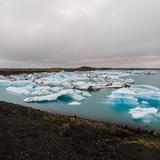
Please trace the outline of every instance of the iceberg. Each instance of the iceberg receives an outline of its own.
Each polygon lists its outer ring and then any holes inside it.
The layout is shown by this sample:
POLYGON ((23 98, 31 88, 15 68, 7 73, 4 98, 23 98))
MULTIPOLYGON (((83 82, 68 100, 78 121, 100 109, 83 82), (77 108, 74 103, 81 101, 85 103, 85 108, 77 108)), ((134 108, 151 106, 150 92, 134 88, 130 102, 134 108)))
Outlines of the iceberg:
POLYGON ((126 78, 126 83, 129 84, 134 84, 134 80, 131 78, 127 79, 126 78))
POLYGON ((79 105, 82 103, 78 102, 75 101, 73 102, 68 103, 68 105, 72 106, 79 105))
POLYGON ((24 102, 39 102, 48 101, 52 101, 57 100, 58 96, 59 95, 51 94, 49 95, 43 96, 39 96, 29 97, 24 99, 24 102))
POLYGON ((141 89, 148 91, 153 91, 160 92, 160 89, 154 86, 148 85, 133 85, 130 87, 134 88, 141 89))
POLYGON ((92 97, 92 95, 86 91, 77 90, 73 90, 76 91, 74 92, 85 97, 92 97))
POLYGON ((138 119, 138 118, 142 118, 150 114, 156 114, 158 111, 158 109, 153 107, 149 108, 145 108, 138 107, 130 109, 129 113, 131 114, 133 118, 138 119))
POLYGON ((47 95, 51 94, 51 87, 47 86, 39 86, 35 88, 34 88, 31 94, 33 96, 47 95))
POLYGON ((73 88, 73 84, 68 81, 64 82, 61 82, 60 86, 66 89, 70 89, 73 88))
POLYGON ((144 105, 148 105, 155 106, 155 107, 160 105, 160 89, 153 86, 145 85, 135 85, 128 88, 121 88, 117 90, 112 92, 108 99, 108 103, 112 105, 121 107, 122 106, 128 106, 133 107, 141 104, 144 105))
POLYGON ((21 94, 28 95, 31 93, 32 89, 32 87, 30 86, 26 86, 28 87, 10 87, 6 88, 7 91, 12 92, 17 94, 21 94))
POLYGON ((0 80, 0 87, 6 87, 10 86, 11 82, 8 80, 0 80))
POLYGON ((30 85, 34 87, 37 85, 33 82, 31 81, 24 81, 18 80, 16 81, 12 81, 10 82, 10 86, 17 87, 22 87, 30 85))
POLYGON ((149 108, 145 108, 137 107, 135 108, 133 108, 129 110, 129 114, 131 114, 134 119, 142 119, 143 121, 143 122, 147 123, 151 122, 155 117, 156 119, 156 115, 158 118, 157 114, 158 116, 158 109, 153 107, 149 108))
POLYGON ((142 101, 141 104, 145 105, 149 105, 149 103, 145 101, 142 101))
POLYGON ((125 86, 125 83, 121 82, 114 82, 108 87, 115 88, 121 88, 125 86))
POLYGON ((130 88, 136 93, 136 94, 135 98, 136 97, 138 98, 140 102, 144 102, 142 101, 148 102, 149 105, 155 106, 159 106, 160 104, 160 89, 156 87, 148 85, 135 85, 130 88))
POLYGON ((64 87, 51 87, 51 91, 54 93, 56 93, 64 89, 62 88, 64 87))
POLYGON ((60 83, 62 83, 58 80, 54 78, 46 77, 48 78, 43 78, 38 80, 42 82, 40 83, 44 86, 48 86, 52 87, 59 86, 60 83))
POLYGON ((85 99, 85 97, 84 97, 80 95, 79 95, 72 90, 73 89, 69 89, 67 90, 62 90, 57 93, 54 93, 49 95, 41 96, 37 96, 29 97, 24 99, 25 102, 36 102, 51 101, 55 101, 59 98, 63 96, 68 97, 66 98, 70 98, 77 101, 81 101, 85 99))
POLYGON ((81 82, 77 82, 73 83, 75 89, 83 90, 94 91, 104 88, 104 85, 100 84, 98 84, 90 82, 86 82, 80 81, 81 82))
POLYGON ((112 94, 108 97, 107 104, 108 102, 111 106, 118 107, 131 107, 138 106, 139 104, 138 99, 133 96, 135 93, 127 88, 123 88, 112 92, 112 94))
POLYGON ((135 81, 127 76, 134 74, 132 71, 108 71, 102 70, 104 71, 95 70, 97 71, 86 71, 66 72, 64 71, 56 73, 57 72, 45 73, 40 73, 24 74, 5 76, 0 76, 0 87, 7 88, 8 91, 13 92, 19 94, 23 94, 30 95, 30 97, 26 98, 25 101, 40 101, 53 101, 61 98, 66 97, 74 99, 78 99, 80 100, 92 96, 90 91, 95 91, 106 88, 118 88, 123 90, 118 90, 112 93, 110 97, 110 102, 113 104, 125 104, 130 106, 139 104, 153 104, 160 105, 159 98, 160 100, 160 89, 152 86, 142 85, 132 85, 135 81), (31 86, 33 89, 27 89, 27 86, 31 86), (126 87, 126 91, 123 88, 126 87), (124 97, 124 92, 126 92, 124 97), (142 101, 146 101, 145 103, 142 101))

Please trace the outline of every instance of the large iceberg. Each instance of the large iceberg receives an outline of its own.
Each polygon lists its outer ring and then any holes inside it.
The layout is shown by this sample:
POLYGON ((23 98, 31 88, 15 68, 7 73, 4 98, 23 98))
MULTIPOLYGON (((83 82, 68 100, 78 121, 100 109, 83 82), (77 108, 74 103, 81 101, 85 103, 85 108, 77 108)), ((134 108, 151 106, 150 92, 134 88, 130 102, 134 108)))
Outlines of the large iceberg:
POLYGON ((126 88, 122 88, 112 92, 112 94, 108 97, 107 102, 108 103, 113 106, 116 107, 124 108, 125 107, 131 107, 138 106, 139 104, 138 99, 134 97, 135 93, 132 91, 126 88))
POLYGON ((76 93, 76 92, 73 91, 75 90, 69 89, 67 90, 62 90, 56 93, 48 94, 50 95, 40 96, 35 96, 29 97, 24 99, 25 102, 36 102, 51 101, 55 101, 59 98, 63 96, 63 97, 67 97, 72 99, 73 100, 80 101, 85 99, 85 97, 81 95, 76 93))
POLYGON ((118 106, 120 107, 125 106, 132 107, 142 104, 140 105, 144 105, 159 106, 160 104, 160 89, 152 86, 146 85, 135 85, 128 88, 122 88, 112 92, 112 93, 109 97, 107 101, 108 101, 108 103, 114 106, 118 106))

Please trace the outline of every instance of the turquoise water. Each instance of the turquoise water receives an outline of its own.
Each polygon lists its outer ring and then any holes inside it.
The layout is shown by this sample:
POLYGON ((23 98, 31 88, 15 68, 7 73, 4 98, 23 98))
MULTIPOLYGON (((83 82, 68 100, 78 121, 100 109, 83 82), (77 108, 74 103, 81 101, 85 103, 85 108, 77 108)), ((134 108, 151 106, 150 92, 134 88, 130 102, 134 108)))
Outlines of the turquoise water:
MULTIPOLYGON (((76 114, 77 116, 92 119, 103 121, 107 121, 112 123, 125 124, 130 124, 130 125, 147 127, 149 129, 156 129, 160 130, 160 117, 152 118, 150 122, 144 122, 143 119, 135 119, 127 112, 129 112, 129 108, 122 106, 115 107, 111 106, 106 103, 108 98, 106 97, 111 94, 114 89, 108 88, 99 91, 93 92, 91 92, 92 97, 87 98, 86 100, 82 101, 80 105, 74 106, 72 106, 68 105, 68 100, 62 99, 64 100, 59 100, 55 102, 32 103, 26 103, 22 100, 24 100, 25 96, 21 95, 13 94, 15 93, 8 92, 4 89, 0 89, 0 100, 1 100, 14 103, 32 107, 51 112, 69 115, 74 115, 76 114)), ((128 76, 134 80, 135 80, 135 84, 143 84, 155 86, 160 88, 160 76, 159 74, 155 75, 149 75, 139 74, 141 75, 136 75, 128 76)), ((159 106, 155 106, 159 108, 160 108, 159 106)))

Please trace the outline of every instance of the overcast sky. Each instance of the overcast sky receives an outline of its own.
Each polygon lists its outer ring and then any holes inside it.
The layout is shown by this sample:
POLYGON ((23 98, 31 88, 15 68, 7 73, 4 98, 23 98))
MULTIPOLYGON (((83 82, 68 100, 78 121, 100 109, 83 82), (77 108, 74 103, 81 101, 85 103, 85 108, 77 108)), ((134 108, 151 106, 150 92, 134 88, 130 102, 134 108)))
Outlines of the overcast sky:
POLYGON ((108 67, 160 67, 160 0, 0 0, 0 67, 53 67, 57 66, 70 67, 75 67, 83 65, 87 65, 99 67, 103 66, 108 67))

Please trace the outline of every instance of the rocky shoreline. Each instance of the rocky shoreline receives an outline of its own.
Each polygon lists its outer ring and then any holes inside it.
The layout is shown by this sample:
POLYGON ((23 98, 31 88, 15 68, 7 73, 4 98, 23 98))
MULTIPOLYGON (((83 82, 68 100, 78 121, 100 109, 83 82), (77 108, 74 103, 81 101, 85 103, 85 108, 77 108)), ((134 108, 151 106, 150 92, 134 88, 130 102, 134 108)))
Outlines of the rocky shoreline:
POLYGON ((76 117, 77 116, 66 116, 49 113, 31 108, 0 101, 0 159, 5 160, 14 160, 12 159, 21 160, 73 160, 133 160, 152 160, 159 160, 160 154, 160 137, 159 133, 146 131, 142 129, 125 126, 121 126, 112 124, 88 120, 76 117))

